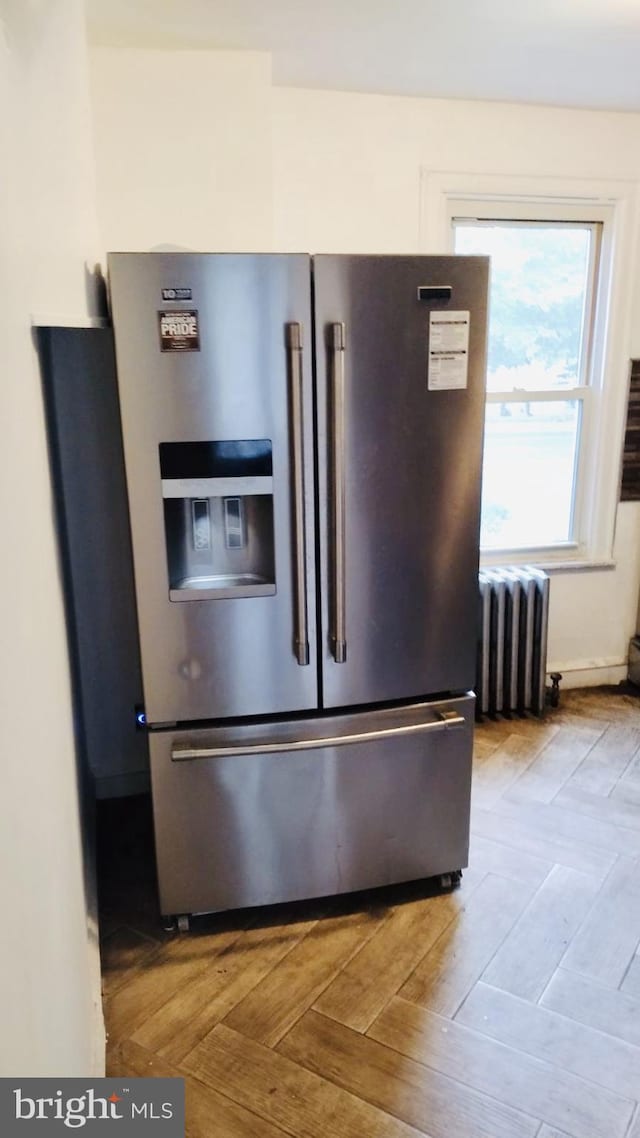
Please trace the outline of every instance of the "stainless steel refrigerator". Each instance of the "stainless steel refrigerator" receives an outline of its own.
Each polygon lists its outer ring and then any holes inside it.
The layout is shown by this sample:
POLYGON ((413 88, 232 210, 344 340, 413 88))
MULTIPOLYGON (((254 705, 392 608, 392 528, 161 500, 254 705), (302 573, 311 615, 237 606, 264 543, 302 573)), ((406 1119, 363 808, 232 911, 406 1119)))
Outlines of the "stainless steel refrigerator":
POLYGON ((348 256, 116 253, 108 260, 132 536, 144 693, 144 718, 148 732, 161 911, 186 925, 190 914, 319 896, 439 875, 448 884, 467 863, 477 611, 478 542, 489 260, 480 257, 348 256))

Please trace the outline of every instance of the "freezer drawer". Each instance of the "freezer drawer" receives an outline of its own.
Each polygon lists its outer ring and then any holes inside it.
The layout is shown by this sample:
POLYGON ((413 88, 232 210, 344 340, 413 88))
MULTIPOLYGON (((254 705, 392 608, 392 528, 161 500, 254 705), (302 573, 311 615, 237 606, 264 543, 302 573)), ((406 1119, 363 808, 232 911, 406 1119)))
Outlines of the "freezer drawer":
POLYGON ((151 733, 150 740, 154 818, 161 911, 166 915, 217 911, 334 894, 427 877, 461 868, 467 865, 474 697, 470 695, 453 699, 364 712, 235 727, 151 733))

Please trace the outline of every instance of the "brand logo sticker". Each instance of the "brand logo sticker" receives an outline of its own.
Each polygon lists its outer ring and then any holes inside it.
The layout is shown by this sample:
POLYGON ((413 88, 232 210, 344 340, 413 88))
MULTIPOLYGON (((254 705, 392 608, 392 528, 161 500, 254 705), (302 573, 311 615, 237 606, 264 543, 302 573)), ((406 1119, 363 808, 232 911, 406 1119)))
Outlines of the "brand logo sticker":
POLYGON ((174 287, 170 288, 162 288, 162 297, 163 301, 177 301, 192 300, 192 289, 187 287, 174 287))
POLYGON ((191 310, 172 310, 158 311, 161 352, 200 351, 198 310, 191 310))

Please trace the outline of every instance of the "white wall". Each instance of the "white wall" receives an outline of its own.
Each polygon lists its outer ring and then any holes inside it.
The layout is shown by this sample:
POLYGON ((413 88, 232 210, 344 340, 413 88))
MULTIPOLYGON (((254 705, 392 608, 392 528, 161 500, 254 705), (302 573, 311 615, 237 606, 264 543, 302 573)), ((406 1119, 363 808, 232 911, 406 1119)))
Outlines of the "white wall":
POLYGON ((89 874, 85 875, 64 617, 53 519, 40 380, 30 324, 32 313, 83 323, 93 311, 94 286, 84 270, 86 259, 91 267, 97 246, 82 0, 0 0, 0 151, 3 173, 0 183, 0 333, 3 360, 0 407, 3 430, 0 464, 2 651, 0 655, 0 721, 2 725, 2 822, 0 832, 3 932, 0 941, 0 974, 4 978, 0 1027, 0 1075, 90 1075, 103 1071, 104 1032, 101 1012, 95 903, 89 874))
MULTIPOLYGON (((447 100, 430 100, 273 88, 274 247, 304 248, 319 252, 415 252, 429 249, 429 234, 420 233, 420 171, 459 171, 476 174, 591 179, 640 179, 640 115, 591 112, 447 100)), ((561 670, 566 686, 619 681, 625 677, 628 642, 635 629, 640 581, 640 504, 626 503, 618 507, 614 553, 616 569, 554 573, 551 591, 549 670, 561 670)), ((630 338, 623 355, 640 355, 640 263, 639 257, 630 338)), ((617 464, 623 421, 610 441, 611 461, 617 464)), ((625 368, 611 379, 626 387, 628 374, 625 368)))
MULTIPOLYGON (((420 170, 610 180, 640 178, 640 115, 592 112, 446 100, 428 100, 269 87, 266 59, 252 54, 124 51, 98 48, 92 52, 94 115, 100 184, 99 202, 104 241, 110 248, 143 248, 165 240, 207 249, 273 248, 280 251, 409 253, 425 250, 420 224, 420 170), (167 161, 162 112, 168 91, 182 90, 192 70, 198 96, 192 124, 200 146, 188 145, 167 161), (211 210, 219 169, 228 171, 224 211, 211 210), (242 120, 243 130, 231 129, 230 124, 242 120)), ((640 505, 628 503, 618 507, 614 569, 555 574, 552 583, 549 665, 565 673, 566 683, 615 682, 624 677, 629 636, 634 632, 640 582, 640 505)), ((633 336, 624 351, 640 355, 640 272, 635 289, 633 336)), ((612 462, 617 462, 622 420, 611 443, 612 462)), ((623 372, 614 381, 627 384, 623 372)))
POLYGON ((441 171, 599 179, 640 177, 640 115, 567 110, 493 103, 392 97, 274 87, 273 92, 274 239, 278 247, 311 245, 312 250, 327 252, 416 252, 419 242, 419 168, 441 171))
POLYGON ((159 244, 174 244, 198 250, 239 251, 268 250, 271 246, 272 220, 271 174, 270 56, 259 53, 99 49, 92 50, 92 80, 99 209, 104 249, 109 250, 147 250, 159 244))

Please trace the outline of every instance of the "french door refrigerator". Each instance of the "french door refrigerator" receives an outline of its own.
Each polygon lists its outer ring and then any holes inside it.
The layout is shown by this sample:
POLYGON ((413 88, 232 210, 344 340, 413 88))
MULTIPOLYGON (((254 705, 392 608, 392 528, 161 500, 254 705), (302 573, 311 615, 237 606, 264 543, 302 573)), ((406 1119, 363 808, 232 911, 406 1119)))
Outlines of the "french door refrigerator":
POLYGON ((161 910, 186 928, 190 914, 319 896, 441 875, 445 882, 467 864, 476 639, 479 514, 489 260, 479 257, 250 255, 246 254, 116 253, 108 259, 132 537, 161 910))

